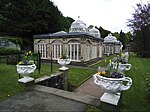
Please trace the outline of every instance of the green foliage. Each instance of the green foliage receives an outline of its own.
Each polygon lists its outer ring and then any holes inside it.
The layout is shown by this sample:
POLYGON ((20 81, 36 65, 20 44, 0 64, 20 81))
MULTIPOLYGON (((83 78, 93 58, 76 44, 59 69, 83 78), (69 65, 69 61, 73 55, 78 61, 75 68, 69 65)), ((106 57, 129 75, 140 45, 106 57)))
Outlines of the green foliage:
POLYGON ((95 73, 96 73, 96 70, 87 69, 81 68, 79 68, 69 67, 69 74, 68 72, 69 76, 68 74, 69 84, 74 87, 75 86, 76 87, 80 85, 81 83, 85 81, 85 79, 86 79, 95 73))
POLYGON ((100 27, 98 28, 101 34, 101 37, 104 38, 107 36, 109 36, 107 35, 111 33, 111 32, 102 28, 103 27, 100 27))
POLYGON ((5 99, 14 95, 20 92, 22 92, 26 90, 26 89, 22 84, 21 86, 18 82, 18 75, 16 70, 16 66, 12 65, 0 64, 0 74, 1 72, 0 79, 0 91, 1 89, 0 94, 0 100, 5 99))
MULTIPOLYGON (((149 70, 150 64, 150 58, 141 58, 134 54, 131 54, 129 61, 132 65, 132 67, 130 71, 126 71, 125 74, 125 76, 132 78, 133 82, 133 83, 130 89, 126 91, 123 91, 121 96, 119 108, 119 111, 124 112, 135 112, 139 111, 142 112, 146 112, 150 110, 150 106, 149 97, 147 97, 147 92, 145 91, 147 87, 146 85, 148 81, 144 80, 150 76, 150 68, 149 70)), ((104 109, 98 110, 93 109, 93 107, 92 107, 87 110, 94 111, 100 111, 104 109)), ((109 105, 109 108, 108 106, 107 111, 112 111, 112 110, 109 105)), ((97 64, 99 65, 103 65, 104 60, 102 63, 97 64)))
POLYGON ((121 29, 121 32, 120 33, 116 32, 112 34, 115 36, 121 43, 122 41, 123 47, 123 49, 125 49, 127 44, 132 41, 133 37, 133 36, 130 32, 124 33, 121 29))
POLYGON ((51 33, 56 32, 61 30, 65 30, 65 31, 70 28, 68 27, 70 26, 73 19, 69 17, 64 17, 57 7, 58 6, 55 6, 53 2, 49 0, 1 0, 0 3, 0 23, 1 25, 0 30, 1 34, 2 32, 7 35, 16 36, 22 37, 24 46, 21 48, 23 48, 26 46, 31 46, 33 41, 32 37, 35 34, 51 33))
POLYGON ((18 49, 10 48, 0 48, 0 55, 5 55, 18 54, 19 50, 18 49))
POLYGON ((119 36, 119 40, 122 42, 123 46, 123 49, 125 49, 127 42, 127 38, 125 33, 123 31, 122 33, 122 29, 119 36))
POLYGON ((102 110, 100 108, 89 105, 86 107, 86 108, 85 112, 102 112, 102 110))
POLYGON ((27 0, 21 1, 23 0, 9 0, 5 1, 1 1, 1 8, 0 15, 1 13, 1 18, 7 18, 5 22, 3 19, 2 26, 5 26, 0 30, 8 32, 6 33, 9 33, 10 30, 12 34, 24 35, 38 33, 44 33, 55 32, 62 29, 68 29, 68 26, 70 26, 71 19, 63 16, 57 7, 58 6, 55 6, 53 2, 48 0, 43 0, 41 1, 37 0, 31 1, 27 0), (5 27, 6 26, 8 27, 5 27))
MULTIPOLYGON (((16 70, 16 66, 12 65, 0 64, 0 74, 1 72, 0 79, 0 100, 7 98, 10 96, 12 96, 18 93, 26 90, 26 88, 22 86, 18 83, 18 77, 19 77, 17 72, 16 70)), ((69 81, 69 84, 74 87, 77 86, 86 79, 97 71, 94 70, 81 68, 79 68, 69 67, 69 73, 68 77, 69 81)), ((44 76, 48 76, 52 74, 50 67, 51 67, 51 64, 42 64, 41 67, 40 75, 38 72, 38 70, 36 70, 32 75, 31 73, 31 77, 38 78, 44 76)), ((54 64, 53 65, 53 73, 56 72, 58 72, 60 65, 54 64)))
POLYGON ((133 64, 132 65, 132 68, 124 74, 128 77, 128 75, 131 79, 132 77, 133 83, 130 89, 126 91, 123 91, 122 93, 121 104, 120 106, 121 112, 125 111, 124 112, 128 111, 133 112, 139 111, 146 112, 150 110, 150 103, 148 97, 147 99, 147 94, 145 90, 146 90, 146 78, 149 77, 150 73, 150 68, 149 70, 150 64, 150 58, 141 58, 136 55, 131 54, 133 55, 130 56, 129 63, 133 64))
POLYGON ((116 32, 112 34, 117 38, 118 40, 119 38, 119 34, 120 33, 116 32))
POLYGON ((109 63, 109 61, 105 61, 105 60, 109 60, 114 58, 116 55, 112 55, 108 57, 103 56, 103 60, 102 60, 99 62, 95 64, 90 66, 91 67, 98 68, 99 66, 104 67, 106 67, 109 63))
POLYGON ((33 61, 37 60, 37 53, 33 53, 30 51, 28 52, 26 52, 22 58, 22 60, 29 60, 27 61, 31 60, 35 60, 33 61))
POLYGON ((32 64, 36 64, 36 66, 39 66, 38 59, 38 53, 34 53, 30 51, 28 52, 27 52, 24 54, 20 55, 20 60, 19 58, 20 62, 19 60, 18 64, 23 64, 24 65, 28 64, 28 65, 32 64))
POLYGON ((16 45, 22 45, 23 43, 21 37, 9 36, 2 36, 0 39, 5 39, 15 44, 16 45))
POLYGON ((149 19, 150 15, 149 11, 150 7, 150 3, 146 3, 148 4, 137 4, 137 8, 135 8, 135 12, 131 15, 133 15, 133 19, 130 19, 128 25, 130 27, 133 29, 134 39, 134 47, 133 47, 135 52, 140 56, 143 57, 150 57, 150 49, 149 51, 150 47, 150 24, 149 19))

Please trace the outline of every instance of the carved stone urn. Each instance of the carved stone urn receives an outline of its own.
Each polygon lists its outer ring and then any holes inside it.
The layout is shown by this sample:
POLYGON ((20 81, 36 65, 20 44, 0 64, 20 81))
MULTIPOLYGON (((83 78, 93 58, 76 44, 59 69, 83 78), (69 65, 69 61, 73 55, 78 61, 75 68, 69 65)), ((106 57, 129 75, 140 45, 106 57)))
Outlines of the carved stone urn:
POLYGON ((69 64, 70 64, 71 60, 72 59, 58 59, 57 61, 62 67, 58 69, 61 70, 66 70, 69 69, 65 66, 69 64))
POLYGON ((122 94, 119 92, 127 90, 131 87, 132 83, 132 79, 128 77, 118 78, 109 78, 102 76, 101 76, 96 73, 96 74, 93 75, 94 79, 94 83, 100 87, 101 87, 102 91, 103 89, 105 93, 103 95, 100 99, 100 101, 101 101, 115 105, 117 105, 120 98, 120 94, 122 94), (127 83, 125 86, 123 82, 127 82, 127 83))
POLYGON ((36 68, 35 64, 31 65, 18 65, 20 64, 16 65, 17 66, 17 70, 18 74, 20 74, 24 77, 20 79, 17 81, 24 83, 26 83, 34 80, 34 78, 29 77, 30 74, 34 72, 36 68))
POLYGON ((132 65, 130 64, 119 64, 118 68, 118 72, 122 72, 120 73, 127 71, 131 69, 132 65))
POLYGON ((120 64, 116 65, 118 64, 113 62, 111 64, 113 69, 116 70, 117 68, 118 72, 122 72, 130 70, 132 66, 131 64, 120 64))

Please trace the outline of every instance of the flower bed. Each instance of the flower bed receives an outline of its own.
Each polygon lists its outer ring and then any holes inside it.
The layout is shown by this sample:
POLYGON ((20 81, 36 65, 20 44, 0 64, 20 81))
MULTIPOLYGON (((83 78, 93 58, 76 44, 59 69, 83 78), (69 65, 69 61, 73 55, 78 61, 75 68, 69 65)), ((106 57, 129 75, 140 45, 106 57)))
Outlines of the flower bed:
POLYGON ((27 51, 24 55, 23 53, 23 57, 22 55, 20 60, 22 60, 17 63, 19 65, 30 65, 35 64, 35 60, 36 62, 38 57, 37 54, 30 51, 28 53, 27 51))

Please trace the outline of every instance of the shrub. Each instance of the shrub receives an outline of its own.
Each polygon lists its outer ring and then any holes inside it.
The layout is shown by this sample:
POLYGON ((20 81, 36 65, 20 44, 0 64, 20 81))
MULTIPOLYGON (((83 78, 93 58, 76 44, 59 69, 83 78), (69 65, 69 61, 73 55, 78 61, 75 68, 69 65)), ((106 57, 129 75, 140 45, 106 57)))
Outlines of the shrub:
POLYGON ((0 55, 7 55, 18 54, 19 50, 18 49, 10 48, 0 48, 0 55))

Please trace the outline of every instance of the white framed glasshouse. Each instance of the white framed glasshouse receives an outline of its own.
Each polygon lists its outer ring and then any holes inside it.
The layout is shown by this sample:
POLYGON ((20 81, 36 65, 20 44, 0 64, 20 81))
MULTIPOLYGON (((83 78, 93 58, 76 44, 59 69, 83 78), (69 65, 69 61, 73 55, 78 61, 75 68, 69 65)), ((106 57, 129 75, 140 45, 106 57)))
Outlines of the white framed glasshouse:
POLYGON ((88 31, 86 27, 86 24, 80 20, 77 20, 73 22, 70 28, 68 33, 64 31, 60 31, 55 33, 48 34, 36 35, 33 36, 34 40, 34 52, 36 52, 40 51, 42 60, 43 59, 51 59, 51 55, 52 57, 52 59, 55 60, 59 59, 62 55, 62 54, 66 54, 72 61, 73 62, 84 62, 89 61, 93 59, 100 58, 102 57, 102 48, 103 38, 102 40, 99 30, 94 27, 90 30, 88 31))

